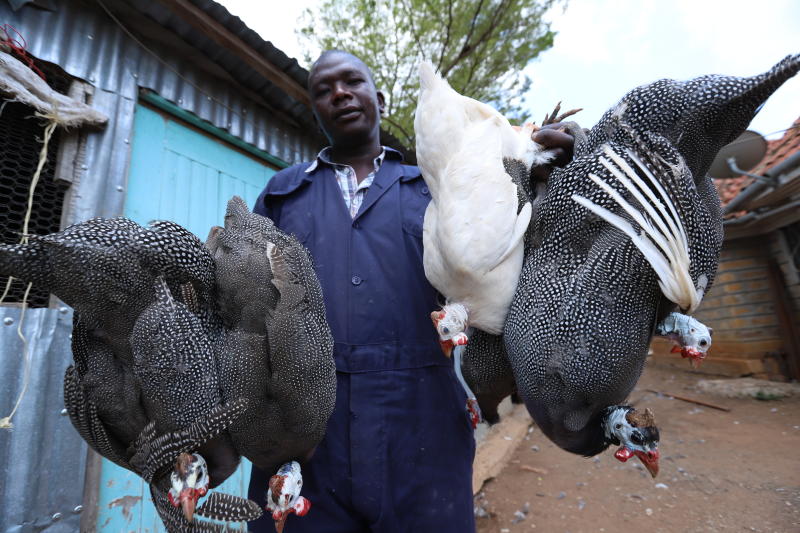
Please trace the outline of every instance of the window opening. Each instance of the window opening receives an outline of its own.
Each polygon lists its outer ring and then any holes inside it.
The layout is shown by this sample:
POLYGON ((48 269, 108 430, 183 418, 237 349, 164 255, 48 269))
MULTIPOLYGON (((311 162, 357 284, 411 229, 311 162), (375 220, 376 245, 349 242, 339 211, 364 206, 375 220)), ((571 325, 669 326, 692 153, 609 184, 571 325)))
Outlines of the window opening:
MULTIPOLYGON (((38 164, 43 134, 48 121, 35 116, 34 108, 18 102, 4 101, 0 121, 0 242, 7 244, 17 244, 21 237, 31 181, 38 164)), ((59 231, 64 198, 69 183, 54 179, 60 134, 58 128, 48 144, 48 159, 43 169, 36 188, 28 230, 28 234, 41 235, 59 231)), ((34 65, 42 71, 48 84, 59 93, 67 94, 72 79, 59 66, 33 58, 34 65)), ((21 304, 27 284, 15 278, 2 305, 21 304)), ((50 299, 49 293, 33 284, 27 298, 28 307, 47 307, 50 299)), ((5 288, 8 278, 0 275, 0 292, 5 288)))

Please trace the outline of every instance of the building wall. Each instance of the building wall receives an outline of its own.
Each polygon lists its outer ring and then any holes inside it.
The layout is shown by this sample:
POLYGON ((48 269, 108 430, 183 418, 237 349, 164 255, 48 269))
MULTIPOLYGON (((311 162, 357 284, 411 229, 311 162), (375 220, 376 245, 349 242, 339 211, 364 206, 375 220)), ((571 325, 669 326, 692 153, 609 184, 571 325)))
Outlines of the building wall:
POLYGON ((772 256, 775 257, 781 270, 786 291, 792 306, 794 322, 796 327, 800 324, 800 273, 796 261, 792 256, 798 252, 792 250, 786 235, 786 231, 800 232, 800 223, 794 223, 791 228, 784 228, 773 234, 770 249, 772 256))
MULTIPOLYGON (((311 158, 318 150, 317 141, 305 132, 287 126, 254 98, 249 98, 234 84, 210 75, 168 47, 151 44, 155 55, 145 51, 118 27, 95 3, 74 0, 55 2, 55 12, 28 6, 13 10, 8 2, 0 0, 0 21, 16 28, 26 41, 29 54, 60 66, 70 75, 86 82, 89 105, 109 116, 107 127, 97 131, 72 130, 71 135, 79 136, 81 149, 70 164, 74 167, 64 207, 62 227, 96 216, 110 217, 122 215, 127 195, 134 113, 140 88, 148 88, 175 104, 252 145, 290 163, 311 158)), ((98 473, 87 472, 87 448, 62 412, 63 402, 62 383, 64 368, 70 363, 71 310, 65 307, 27 310, 23 330, 29 346, 30 368, 26 368, 17 331, 20 309, 0 306, 0 360, 4 376, 0 386, 0 416, 6 416, 29 375, 29 388, 14 417, 15 430, 0 430, 0 532, 17 533, 78 531, 81 518, 93 513, 90 505, 82 506, 84 488, 96 493, 98 473)))
MULTIPOLYGON (((697 319, 713 329, 713 343, 707 358, 701 366, 700 371, 730 375, 758 374, 763 376, 778 369, 768 354, 782 349, 779 320, 777 316, 768 274, 768 261, 776 245, 777 233, 761 237, 733 240, 724 243, 716 278, 713 287, 706 295, 696 315, 697 319)), ((680 354, 669 354, 671 343, 656 338, 653 343, 653 352, 659 360, 677 363, 681 361, 680 354)), ((688 362, 681 362, 688 367, 688 362)))

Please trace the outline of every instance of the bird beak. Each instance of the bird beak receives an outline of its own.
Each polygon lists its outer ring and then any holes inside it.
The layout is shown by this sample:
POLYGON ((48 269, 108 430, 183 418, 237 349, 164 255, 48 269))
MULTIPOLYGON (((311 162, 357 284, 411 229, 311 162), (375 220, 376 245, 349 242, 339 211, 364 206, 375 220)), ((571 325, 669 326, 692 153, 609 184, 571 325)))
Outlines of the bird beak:
POLYGON ((654 479, 656 477, 659 471, 659 465, 658 463, 660 452, 656 449, 648 452, 638 451, 638 450, 633 452, 640 460, 654 479))
POLYGON ((286 513, 282 513, 281 518, 275 521, 275 528, 277 532, 278 533, 282 533, 287 519, 289 514, 288 512, 284 512, 286 513))
POLYGON ((197 491, 191 488, 183 488, 179 496, 179 500, 182 507, 183 513, 187 521, 191 523, 192 522, 197 500, 197 491))

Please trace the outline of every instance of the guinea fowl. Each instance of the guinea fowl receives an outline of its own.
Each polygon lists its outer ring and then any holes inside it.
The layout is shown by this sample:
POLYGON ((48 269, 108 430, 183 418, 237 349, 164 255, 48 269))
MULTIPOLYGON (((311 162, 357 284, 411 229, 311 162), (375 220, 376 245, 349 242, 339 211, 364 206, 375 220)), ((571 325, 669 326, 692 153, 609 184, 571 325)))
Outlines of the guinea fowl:
MULTIPOLYGON (((126 219, 93 219, 48 236, 31 236, 29 244, 0 247, 0 273, 32 281, 54 293, 75 308, 73 339, 74 361, 65 376, 65 402, 72 421, 83 438, 103 456, 147 480, 156 509, 170 531, 219 531, 223 526, 192 519, 198 498, 225 480, 236 468, 243 454, 259 466, 277 469, 282 462, 306 458, 321 438, 333 405, 335 378, 331 337, 325 321, 321 292, 306 252, 295 240, 280 233, 266 218, 250 214, 241 199, 234 197, 229 204, 225 230, 213 230, 209 243, 216 257, 191 233, 171 222, 154 222, 146 229, 126 219)), ((258 506, 247 499, 211 492, 196 514, 224 521, 253 520, 262 514, 258 506)), ((281 471, 266 492, 274 486, 279 509, 273 509, 283 521, 289 512, 304 513, 309 505, 297 496, 298 483, 279 483, 281 471)))
POLYGON ((332 337, 326 321, 321 289, 307 252, 295 238, 280 231, 268 218, 252 213, 240 198, 235 197, 228 203, 224 228, 213 228, 206 243, 216 261, 219 313, 229 333, 218 346, 222 391, 227 398, 247 397, 248 407, 244 415, 230 426, 229 432, 237 450, 265 472, 276 472, 265 489, 268 509, 272 512, 279 532, 290 513, 306 514, 310 503, 299 494, 302 483, 299 463, 309 458, 322 438, 335 401, 336 380, 332 337))
POLYGON ((517 187, 504 166, 504 158, 519 161, 528 173, 532 165, 546 163, 553 157, 531 139, 531 126, 515 131, 504 116, 486 104, 458 94, 436 73, 430 63, 423 61, 420 65, 420 92, 415 117, 417 161, 432 197, 424 216, 423 234, 425 274, 432 286, 445 296, 446 302, 442 309, 431 314, 444 351, 449 356, 454 345, 466 344, 468 326, 493 334, 500 334, 519 276, 523 255, 523 239, 531 218, 531 204, 526 202, 519 208, 517 187))
MULTIPOLYGON (((222 435, 229 423, 243 412, 246 400, 224 405, 216 387, 201 386, 215 375, 214 354, 206 337, 214 313, 207 312, 196 318, 184 303, 175 300, 171 294, 192 294, 190 305, 210 304, 213 291, 214 262, 197 237, 171 222, 157 222, 146 229, 129 220, 95 218, 50 235, 30 236, 27 244, 0 246, 0 272, 32 282, 54 293, 75 309, 72 342, 74 364, 65 372, 65 404, 73 425, 92 448, 109 460, 140 475, 149 484, 158 512, 171 531, 218 531, 216 525, 191 521, 198 494, 223 482, 238 465, 238 456, 222 435), (184 508, 182 514, 168 503, 171 477, 176 477, 174 504, 184 508), (202 451, 206 458, 181 457, 182 453, 202 451), (191 476, 197 463, 203 476, 191 476), (208 487, 195 484, 211 477, 208 487), (189 478, 190 486, 181 486, 189 478)), ((235 520, 255 519, 261 512, 251 501, 220 494, 204 503, 197 514, 235 520)))
MULTIPOLYGON (((537 424, 551 440, 567 451, 590 457, 614 444, 622 444, 616 455, 621 461, 636 454, 653 475, 658 469, 658 432, 651 412, 640 413, 622 404, 641 374, 651 337, 659 325, 666 334, 665 318, 678 307, 691 312, 713 282, 722 240, 722 227, 718 196, 706 173, 717 151, 740 134, 769 95, 800 69, 800 56, 790 56, 765 74, 747 78, 710 75, 684 82, 663 80, 632 90, 590 130, 586 141, 576 142, 574 162, 553 172, 539 211, 526 236, 526 253, 519 283, 503 330, 503 343, 519 393, 537 424), (574 202, 577 195, 638 226, 634 218, 588 176, 593 174, 631 202, 632 193, 607 167, 614 166, 632 181, 635 174, 647 183, 647 190, 666 192, 658 201, 642 190, 650 207, 669 209, 685 231, 685 251, 689 263, 681 265, 682 293, 690 298, 676 302, 662 291, 656 271, 627 233, 574 202), (601 159, 612 160, 611 152, 623 163, 604 164, 601 159)), ((498 352, 480 351, 471 343, 467 346, 465 374, 475 390, 494 391, 508 382, 507 368, 497 364, 498 352)), ((500 395, 496 390, 484 398, 491 403, 500 395)), ((639 203, 639 213, 648 213, 648 207, 639 203)), ((520 183, 530 196, 531 183, 520 183)), ((484 411, 492 411, 493 405, 481 406, 484 411)))
POLYGON ((528 175, 533 165, 549 162, 552 156, 531 139, 533 125, 513 128, 505 117, 488 105, 459 94, 435 72, 431 64, 424 61, 420 65, 420 90, 414 122, 418 164, 432 197, 425 212, 423 228, 423 263, 427 279, 446 299, 445 306, 430 313, 443 351, 448 357, 453 353, 455 374, 466 392, 471 424, 475 427, 482 417, 476 398, 462 375, 462 355, 469 336, 476 330, 496 335, 501 332, 522 266, 524 237, 531 219, 532 205, 522 197, 513 177, 528 175))

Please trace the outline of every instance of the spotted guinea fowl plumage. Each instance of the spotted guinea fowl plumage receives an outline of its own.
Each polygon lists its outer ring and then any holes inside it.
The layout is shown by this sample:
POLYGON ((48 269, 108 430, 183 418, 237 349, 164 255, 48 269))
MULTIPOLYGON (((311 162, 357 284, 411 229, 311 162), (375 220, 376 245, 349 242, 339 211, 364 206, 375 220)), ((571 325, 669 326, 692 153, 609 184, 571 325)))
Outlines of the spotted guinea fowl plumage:
MULTIPOLYGON (((247 231, 226 235, 240 255, 222 254, 219 267, 203 243, 182 227, 163 220, 144 228, 126 219, 93 219, 52 235, 31 238, 29 244, 0 246, 0 272, 31 281, 50 290, 75 308, 73 347, 75 363, 65 375, 65 402, 73 424, 85 440, 106 458, 141 475, 149 484, 158 511, 170 531, 214 531, 206 522, 188 521, 176 506, 178 495, 174 478, 185 452, 195 454, 209 472, 209 487, 186 487, 195 505, 205 491, 223 482, 236 469, 240 453, 237 443, 260 464, 278 465, 282 457, 304 459, 321 438, 334 401, 335 381, 331 339, 324 317, 321 292, 305 249, 260 216, 251 214, 237 197, 231 203, 247 231), (236 443, 232 440, 231 424, 246 420, 240 427, 236 443), (272 276, 273 264, 281 264, 279 277, 272 276), (261 345, 252 342, 252 335, 261 336, 261 345)), ((197 508, 198 515, 233 520, 252 520, 261 514, 260 508, 248 500, 221 494, 197 508)))
MULTIPOLYGON (((687 235, 690 278, 700 293, 711 288, 723 237, 718 196, 706 172, 719 149, 740 134, 769 95, 800 69, 800 56, 790 56, 764 74, 747 78, 711 75, 684 82, 663 80, 632 90, 591 129, 585 142, 576 143, 574 161, 564 169, 555 169, 526 238, 526 255, 517 291, 504 327, 503 343, 519 392, 533 418, 547 436, 563 449, 582 455, 596 455, 618 439, 606 431, 611 413, 625 418, 633 425, 652 422, 652 416, 635 418, 623 403, 640 376, 655 325, 678 306, 664 296, 653 268, 627 235, 574 201, 573 195, 583 196, 632 222, 631 218, 588 176, 594 173, 635 204, 628 193, 600 161, 609 148, 636 167, 630 154, 634 154, 654 173, 674 206, 687 235)), ((476 351, 478 342, 467 347, 465 374, 475 390, 492 390, 492 384, 508 383, 506 370, 496 362, 499 351, 490 354, 476 351)), ((655 426, 641 429, 657 442, 655 426)), ((500 393, 488 396, 490 405, 500 393)))
POLYGON ((246 414, 231 426, 230 433, 240 453, 266 472, 276 472, 282 464, 292 460, 304 461, 323 437, 326 424, 334 405, 336 384, 332 337, 326 321, 321 288, 314 272, 309 254, 295 238, 278 230, 271 220, 251 212, 241 199, 234 197, 228 204, 224 228, 213 228, 207 243, 216 262, 219 308, 225 324, 238 323, 243 326, 230 329, 223 342, 218 345, 222 389, 227 397, 247 397, 250 403, 246 414))

